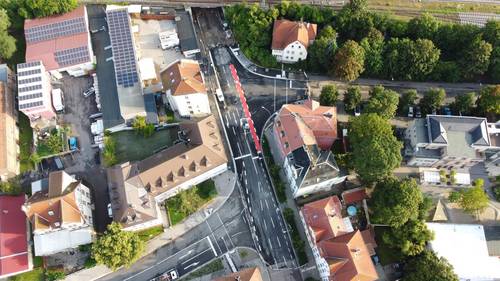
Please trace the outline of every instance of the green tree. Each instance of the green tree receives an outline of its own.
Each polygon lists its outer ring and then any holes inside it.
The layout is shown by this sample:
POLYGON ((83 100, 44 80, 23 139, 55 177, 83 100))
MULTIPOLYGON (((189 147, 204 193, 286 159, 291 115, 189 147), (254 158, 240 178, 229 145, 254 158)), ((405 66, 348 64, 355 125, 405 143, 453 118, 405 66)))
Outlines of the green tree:
POLYGON ((433 234, 427 227, 424 221, 420 220, 410 220, 401 226, 396 228, 391 228, 391 230, 384 233, 382 237, 383 241, 387 244, 392 248, 398 249, 402 255, 407 256, 414 256, 419 254, 426 249, 425 248, 427 242, 433 239, 433 234))
POLYGON ((490 20, 489 20, 482 29, 482 38, 489 43, 494 46, 499 45, 500 43, 500 21, 490 20))
POLYGON ((489 75, 493 83, 500 83, 500 46, 495 46, 492 51, 491 57, 490 60, 489 75))
POLYGON ((335 84, 329 84, 322 87, 320 96, 319 101, 320 99, 320 104, 324 106, 335 106, 337 102, 339 93, 335 84))
POLYGON ((458 200, 456 202, 460 207, 464 209, 464 211, 470 214, 474 214, 476 215, 481 213, 488 206, 489 200, 488 196, 483 189, 484 181, 476 181, 473 187, 462 190, 460 192, 458 200))
POLYGON ((98 264, 102 264, 113 270, 115 270, 123 266, 128 267, 140 257, 144 249, 144 242, 139 237, 137 233, 128 231, 123 231, 120 224, 116 222, 112 222, 107 228, 106 232, 96 240, 92 247, 92 256, 98 264))
POLYGON ((0 192, 4 194, 13 195, 18 195, 22 193, 22 188, 20 183, 19 178, 15 177, 16 178, 12 178, 6 181, 0 181, 0 192))
POLYGON ((423 97, 420 101, 420 105, 422 109, 422 111, 426 114, 430 114, 437 111, 439 108, 443 106, 446 96, 444 89, 436 88, 431 88, 431 89, 426 92, 425 92, 423 97))
POLYGON ((470 93, 462 94, 455 96, 454 102, 451 105, 451 107, 454 111, 463 115, 470 115, 473 109, 475 104, 476 94, 473 92, 470 93))
POLYGON ((394 117, 398 106, 399 100, 399 94, 394 91, 385 88, 379 85, 374 87, 370 93, 370 98, 365 109, 365 112, 370 113, 375 113, 386 119, 390 119, 394 117))
POLYGON ((115 165, 118 161, 116 157, 116 141, 110 136, 105 136, 104 139, 104 146, 103 153, 104 163, 106 167, 109 167, 115 165))
POLYGON ((11 24, 6 10, 0 8, 0 61, 3 59, 10 59, 16 50, 16 39, 10 35, 9 35, 7 31, 11 24))
POLYGON ((398 110, 401 115, 403 115, 407 113, 409 109, 410 106, 414 106, 416 101, 418 97, 417 91, 412 89, 413 90, 408 90, 404 92, 399 100, 398 110))
POLYGON ((436 65, 433 71, 430 76, 431 79, 435 81, 441 81, 454 83, 459 81, 461 79, 462 75, 461 70, 458 64, 454 61, 439 61, 436 65))
POLYGON ((330 26, 325 26, 320 32, 313 44, 309 47, 308 52, 308 64, 310 68, 319 71, 324 71, 330 68, 333 60, 334 55, 338 48, 337 43, 337 32, 330 26))
POLYGON ((19 14, 25 18, 35 18, 51 16, 51 15, 64 13, 74 10, 78 5, 77 0, 21 0, 19 14))
POLYGON ((385 60, 384 64, 388 75, 392 78, 410 80, 423 80, 432 73, 440 58, 440 51, 429 39, 417 39, 415 42, 407 38, 400 39, 396 38, 392 38, 388 43, 385 53, 385 60))
POLYGON ((408 27, 407 32, 411 38, 416 39, 422 38, 423 39, 432 39, 436 33, 439 27, 439 21, 431 15, 427 13, 425 13, 412 19, 408 23, 408 27))
POLYGON ((500 85, 484 87, 480 90, 479 96, 476 102, 477 107, 479 112, 483 114, 500 114, 500 85))
POLYGON ((53 281, 65 279, 66 275, 63 271, 53 270, 49 270, 45 272, 45 281, 53 281))
POLYGON ((400 180, 391 177, 383 180, 377 184, 369 202, 370 210, 372 214, 371 219, 373 223, 384 224, 394 227, 400 227, 408 221, 411 220, 417 220, 419 216, 419 208, 424 199, 423 195, 414 179, 406 179, 400 180))
POLYGON ((462 59, 461 62, 463 69, 463 74, 465 78, 471 79, 477 76, 485 73, 488 69, 490 62, 490 57, 493 49, 491 44, 483 40, 477 39, 472 42, 465 55, 462 59))
POLYGON ((334 62, 333 74, 337 77, 344 80, 352 81, 358 78, 360 74, 364 71, 364 62, 365 56, 363 48, 356 42, 349 39, 337 52, 335 56, 334 62))
POLYGON ((143 116, 136 116, 132 123, 132 126, 137 134, 141 134, 145 137, 147 137, 151 136, 154 132, 154 124, 148 124, 145 117, 143 116))
POLYGON ((365 55, 365 71, 366 75, 371 76, 378 76, 382 73, 383 65, 383 57, 382 57, 384 46, 384 36, 378 29, 372 28, 369 32, 367 36, 361 40, 360 45, 364 49, 365 55))
POLYGON ((362 97, 361 94, 360 87, 358 86, 349 86, 345 94, 344 93, 344 98, 343 100, 346 111, 350 111, 354 110, 356 106, 358 106, 361 102, 362 97))
POLYGON ((353 149, 352 158, 353 165, 360 178, 365 182, 372 183, 392 173, 393 169, 399 166, 402 159, 400 151, 402 149, 402 145, 395 137, 391 126, 388 121, 376 114, 363 114, 351 119, 349 130, 349 138, 353 149))
POLYGON ((403 269, 403 276, 402 281, 459 281, 458 276, 454 273, 452 265, 445 259, 437 257, 435 253, 430 250, 423 250, 419 255, 415 256, 408 260, 403 269))

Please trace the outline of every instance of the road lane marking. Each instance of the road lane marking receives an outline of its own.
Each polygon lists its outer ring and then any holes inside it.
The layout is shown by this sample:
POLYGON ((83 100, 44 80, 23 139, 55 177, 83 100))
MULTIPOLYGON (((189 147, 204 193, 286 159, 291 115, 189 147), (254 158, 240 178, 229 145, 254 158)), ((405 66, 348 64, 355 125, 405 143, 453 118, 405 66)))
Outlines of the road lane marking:
POLYGON ((265 220, 263 220, 264 224, 264 227, 267 233, 267 225, 265 220))
POLYGON ((272 217, 270 217, 271 222, 273 226, 274 229, 275 227, 275 225, 272 217))
POLYGON ((284 256, 282 256, 284 262, 286 267, 288 266, 286 260, 284 256))
POLYGON ((190 262, 194 259, 205 253, 207 253, 205 252, 212 250, 209 248, 201 252, 187 260, 180 263, 181 264, 186 264, 190 262))
POLYGON ((211 248, 214 253, 215 256, 219 256, 218 255, 209 236, 207 236, 208 240, 209 243, 211 248))
POLYGON ((268 242, 270 246, 271 250, 273 250, 272 244, 270 238, 268 238, 268 242))
POLYGON ((194 262, 196 263, 191 264, 186 267, 184 267, 184 270, 186 270, 191 267, 193 267, 199 264, 199 262, 194 262))
POLYGON ((279 248, 281 248, 282 247, 280 241, 280 240, 277 236, 276 238, 278 242, 279 248))
POLYGON ((250 153, 245 155, 241 155, 239 156, 234 158, 234 160, 238 160, 252 155, 250 153))
POLYGON ((260 202, 261 211, 263 211, 263 204, 261 199, 260 202))
MULTIPOLYGON (((269 208, 268 203, 266 198, 265 203, 266 207, 269 211, 269 208)), ((259 186, 260 188, 260 185, 259 186)))
POLYGON ((240 146, 238 141, 237 144, 236 142, 239 151, 239 155, 242 155, 242 151, 240 146))
POLYGON ((192 253, 193 250, 189 250, 186 254, 180 257, 179 258, 179 259, 183 259, 192 253))

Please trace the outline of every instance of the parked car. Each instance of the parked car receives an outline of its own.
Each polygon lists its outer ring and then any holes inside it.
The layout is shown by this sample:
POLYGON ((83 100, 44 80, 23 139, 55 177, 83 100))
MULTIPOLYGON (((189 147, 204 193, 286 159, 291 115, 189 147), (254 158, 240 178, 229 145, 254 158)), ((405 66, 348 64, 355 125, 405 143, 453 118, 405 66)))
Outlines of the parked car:
POLYGON ((161 281, 169 281, 178 279, 178 276, 179 278, 176 268, 169 270, 161 275, 159 279, 161 281))
POLYGON ((421 108, 418 106, 416 107, 415 108, 415 117, 417 118, 421 118, 422 116, 421 112, 421 108))
POLYGON ((408 117, 413 118, 414 116, 414 110, 413 106, 410 106, 408 109, 408 117))
POLYGON ((77 150, 78 149, 77 144, 77 138, 75 137, 70 137, 68 141, 70 150, 73 151, 77 150))
POLYGON ((354 114, 355 116, 359 116, 361 113, 361 108, 358 104, 358 106, 356 106, 354 110, 354 114))
POLYGON ((111 205, 111 203, 108 203, 107 208, 108 212, 108 216, 111 218, 113 218, 113 213, 111 205))
POLYGON ((443 114, 449 116, 453 115, 452 114, 451 109, 448 107, 444 107, 443 110, 443 114))

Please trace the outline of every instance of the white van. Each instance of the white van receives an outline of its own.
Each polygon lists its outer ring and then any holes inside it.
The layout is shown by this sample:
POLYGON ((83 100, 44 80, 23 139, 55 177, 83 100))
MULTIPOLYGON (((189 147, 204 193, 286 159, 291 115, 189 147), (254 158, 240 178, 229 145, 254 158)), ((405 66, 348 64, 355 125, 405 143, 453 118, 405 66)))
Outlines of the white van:
POLYGON ((52 103, 54 108, 57 113, 63 113, 64 111, 64 98, 63 93, 61 89, 53 89, 52 92, 52 103))

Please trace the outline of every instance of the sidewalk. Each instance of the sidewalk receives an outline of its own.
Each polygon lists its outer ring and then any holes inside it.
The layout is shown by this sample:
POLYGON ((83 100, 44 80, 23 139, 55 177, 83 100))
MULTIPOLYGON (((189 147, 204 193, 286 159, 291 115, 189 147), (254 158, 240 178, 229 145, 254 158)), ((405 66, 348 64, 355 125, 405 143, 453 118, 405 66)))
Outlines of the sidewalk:
POLYGON ((296 72, 289 72, 285 71, 283 76, 282 70, 270 68, 265 68, 257 65, 249 60, 243 53, 239 48, 234 48, 229 47, 233 55, 244 68, 251 73, 259 76, 272 79, 293 80, 306 81, 307 79, 304 73, 296 72))
MULTIPOLYGON (((234 173, 229 170, 213 178, 218 194, 218 195, 215 199, 198 211, 190 216, 180 224, 164 229, 164 233, 161 234, 147 242, 144 252, 141 257, 146 256, 181 236, 192 228, 206 220, 208 216, 222 206, 233 191, 236 183, 236 177, 234 173)), ((98 265, 92 268, 82 270, 69 275, 63 280, 68 281, 79 281, 84 280, 89 281, 98 279, 108 274, 112 273, 112 271, 103 265, 98 265)))

